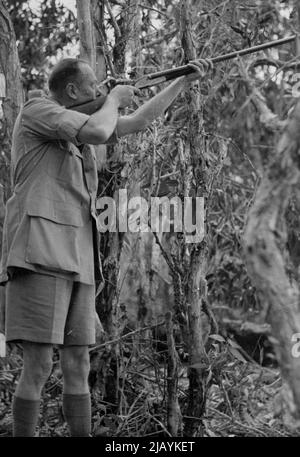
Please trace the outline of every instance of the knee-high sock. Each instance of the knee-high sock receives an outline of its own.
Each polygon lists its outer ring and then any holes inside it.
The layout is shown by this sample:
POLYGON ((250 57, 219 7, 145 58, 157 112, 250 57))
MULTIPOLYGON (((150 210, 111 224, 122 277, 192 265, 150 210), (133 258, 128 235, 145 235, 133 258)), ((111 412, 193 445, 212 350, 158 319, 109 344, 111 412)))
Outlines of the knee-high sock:
POLYGON ((14 396, 12 405, 13 421, 13 437, 32 437, 35 435, 35 431, 38 420, 40 404, 40 400, 32 400, 24 399, 18 396, 14 396))
POLYGON ((71 436, 89 436, 91 432, 91 401, 90 394, 89 393, 85 394, 63 394, 63 413, 68 424, 70 430, 71 436))

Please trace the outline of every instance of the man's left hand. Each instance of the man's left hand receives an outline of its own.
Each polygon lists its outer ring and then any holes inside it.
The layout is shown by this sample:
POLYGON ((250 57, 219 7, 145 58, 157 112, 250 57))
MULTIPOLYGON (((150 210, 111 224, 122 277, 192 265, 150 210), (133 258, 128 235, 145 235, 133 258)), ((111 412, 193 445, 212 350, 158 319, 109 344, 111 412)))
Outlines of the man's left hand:
POLYGON ((198 59, 189 62, 188 65, 190 67, 194 70, 196 70, 194 72, 186 76, 186 81, 188 82, 192 82, 197 80, 205 76, 208 71, 213 69, 213 64, 211 60, 209 59, 198 59))

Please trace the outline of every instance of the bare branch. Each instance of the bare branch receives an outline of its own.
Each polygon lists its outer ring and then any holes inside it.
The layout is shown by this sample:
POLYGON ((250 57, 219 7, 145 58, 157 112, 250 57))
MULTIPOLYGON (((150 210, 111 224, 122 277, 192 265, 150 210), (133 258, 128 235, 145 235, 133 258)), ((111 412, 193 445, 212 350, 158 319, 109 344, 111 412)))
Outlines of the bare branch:
POLYGON ((108 48, 103 32, 100 26, 97 21, 94 21, 94 24, 99 34, 100 39, 101 41, 102 47, 104 51, 104 57, 106 61, 107 65, 110 70, 111 74, 113 78, 117 78, 116 72, 115 71, 114 66, 112 62, 110 54, 111 54, 108 48))
POLYGON ((162 321, 155 324, 136 329, 136 330, 129 332, 122 336, 113 340, 107 341, 106 342, 96 346, 92 347, 88 352, 92 352, 103 347, 105 347, 111 344, 115 344, 129 337, 141 332, 151 329, 156 328, 165 324, 165 321, 162 321))
POLYGON ((110 5, 109 0, 104 0, 105 5, 110 16, 115 32, 117 38, 120 38, 121 36, 121 32, 118 25, 116 21, 110 5))
POLYGON ((160 37, 155 40, 151 41, 147 41, 143 44, 142 44, 141 48, 145 49, 150 48, 153 46, 155 46, 170 38, 172 38, 176 35, 177 31, 177 29, 174 29, 172 30, 160 37))
POLYGON ((158 13, 168 18, 169 20, 169 16, 165 13, 160 10, 157 9, 146 5, 140 4, 137 5, 141 8, 142 8, 150 10, 158 13))
POLYGON ((264 97, 257 87, 256 87, 251 79, 248 74, 247 68, 242 60, 239 60, 239 67, 240 73, 246 83, 251 91, 251 100, 257 109, 260 114, 260 120, 262 124, 266 127, 271 130, 280 130, 286 125, 286 121, 280 121, 277 115, 273 113, 267 105, 266 101, 264 97))

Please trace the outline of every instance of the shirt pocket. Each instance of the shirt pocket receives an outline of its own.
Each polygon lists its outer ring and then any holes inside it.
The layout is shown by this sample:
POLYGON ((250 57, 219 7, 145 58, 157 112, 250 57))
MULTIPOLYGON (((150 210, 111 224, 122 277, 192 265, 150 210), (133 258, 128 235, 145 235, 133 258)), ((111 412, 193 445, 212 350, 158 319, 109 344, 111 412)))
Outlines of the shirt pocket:
POLYGON ((51 148, 49 150, 46 170, 48 175, 58 181, 67 185, 71 188, 83 188, 84 184, 83 173, 82 156, 79 150, 72 144, 65 141, 56 141, 51 144, 51 148))
POLYGON ((78 241, 78 232, 84 224, 83 218, 79 209, 75 207, 71 208, 65 204, 45 199, 41 199, 38 201, 30 201, 28 208, 27 214, 29 218, 29 231, 25 259, 28 263, 41 266, 52 271, 64 271, 68 272, 79 273, 80 267, 80 247, 78 241))

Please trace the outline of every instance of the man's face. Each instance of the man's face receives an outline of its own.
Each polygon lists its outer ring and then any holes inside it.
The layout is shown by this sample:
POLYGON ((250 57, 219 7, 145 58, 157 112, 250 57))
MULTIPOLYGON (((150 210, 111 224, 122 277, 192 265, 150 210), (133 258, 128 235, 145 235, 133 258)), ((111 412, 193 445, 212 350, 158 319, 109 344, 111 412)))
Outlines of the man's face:
POLYGON ((97 81, 95 74, 91 67, 88 65, 82 64, 81 71, 82 75, 80 79, 76 84, 77 88, 77 103, 79 104, 95 99, 98 94, 97 81))

